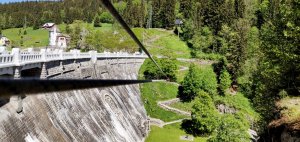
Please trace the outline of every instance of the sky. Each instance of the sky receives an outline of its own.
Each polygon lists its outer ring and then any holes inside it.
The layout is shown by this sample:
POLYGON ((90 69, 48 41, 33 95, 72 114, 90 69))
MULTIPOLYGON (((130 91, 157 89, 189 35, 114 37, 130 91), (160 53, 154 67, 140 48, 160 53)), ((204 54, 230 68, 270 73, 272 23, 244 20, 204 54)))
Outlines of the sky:
MULTIPOLYGON (((4 3, 15 2, 30 1, 37 1, 35 0, 0 0, 0 3, 4 3)), ((47 0, 50 1, 56 1, 54 0, 47 0)))
POLYGON ((1 3, 16 2, 25 1, 23 0, 0 0, 1 3))

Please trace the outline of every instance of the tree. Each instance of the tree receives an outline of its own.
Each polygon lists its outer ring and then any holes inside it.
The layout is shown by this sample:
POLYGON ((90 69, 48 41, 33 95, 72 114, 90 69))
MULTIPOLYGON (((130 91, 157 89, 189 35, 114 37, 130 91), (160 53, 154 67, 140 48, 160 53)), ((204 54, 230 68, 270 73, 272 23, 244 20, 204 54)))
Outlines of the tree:
POLYGON ((188 18, 191 17, 192 13, 192 9, 191 11, 192 7, 192 0, 180 0, 180 5, 179 12, 182 13, 184 18, 188 18))
POLYGON ((65 28, 65 30, 67 34, 71 34, 72 32, 72 30, 69 24, 67 24, 65 28))
POLYGON ((81 31, 81 23, 78 21, 75 22, 75 26, 74 30, 71 35, 72 40, 71 41, 71 47, 74 48, 79 48, 80 35, 81 31))
POLYGON ((262 55, 260 47, 261 40, 260 42, 259 33, 260 35, 258 28, 254 27, 252 27, 247 36, 247 46, 245 54, 246 54, 246 59, 244 63, 242 64, 240 74, 237 80, 237 81, 239 85, 239 90, 243 92, 248 98, 252 98, 254 93, 252 88, 254 87, 254 81, 259 65, 260 60, 262 59, 262 55))
POLYGON ((103 12, 100 16, 100 22, 103 23, 113 23, 114 19, 113 21, 113 18, 111 14, 107 12, 103 12))
POLYGON ((164 59, 160 59, 154 58, 155 60, 161 68, 162 69, 164 73, 161 72, 151 60, 146 60, 145 63, 145 69, 143 73, 146 79, 168 79, 171 81, 176 81, 176 72, 178 68, 177 64, 175 59, 166 58, 164 59))
POLYGON ((161 16, 161 18, 163 27, 168 29, 173 27, 175 22, 175 10, 176 0, 169 0, 165 2, 162 4, 161 13, 162 18, 161 16))
POLYGON ((94 27, 101 27, 100 19, 97 15, 94 21, 94 27))
POLYGON ((208 140, 208 142, 241 142, 250 141, 250 136, 247 131, 249 129, 240 122, 242 121, 237 120, 235 117, 230 114, 224 114, 221 118, 220 122, 218 126, 211 137, 208 140))
POLYGON ((197 93, 198 96, 196 97, 195 102, 192 108, 192 127, 194 134, 198 135, 201 134, 209 134, 215 130, 218 124, 217 117, 218 119, 218 113, 209 94, 203 91, 201 91, 197 93))
POLYGON ((228 44, 228 50, 226 56, 227 59, 229 64, 228 67, 228 71, 231 73, 232 77, 234 83, 237 83, 237 79, 238 77, 241 73, 241 68, 244 63, 246 59, 247 39, 247 35, 250 28, 249 22, 245 19, 239 19, 234 25, 234 29, 233 33, 230 34, 231 39, 228 44))
POLYGON ((204 27, 202 28, 201 28, 200 32, 196 32, 198 33, 194 35, 191 41, 191 42, 193 45, 193 50, 202 52, 209 53, 211 52, 211 48, 214 41, 214 39, 213 34, 209 28, 210 27, 204 27))
POLYGON ((228 73, 226 69, 224 69, 221 71, 220 78, 220 88, 223 93, 225 93, 228 88, 230 87, 231 83, 231 77, 229 73, 228 73))
POLYGON ((211 67, 201 68, 197 67, 193 64, 191 64, 189 68, 189 70, 181 84, 182 84, 182 90, 180 90, 179 95, 180 98, 185 101, 190 101, 196 97, 198 92, 202 90, 210 94, 211 95, 215 95, 217 92, 217 84, 216 75, 213 71, 211 67))

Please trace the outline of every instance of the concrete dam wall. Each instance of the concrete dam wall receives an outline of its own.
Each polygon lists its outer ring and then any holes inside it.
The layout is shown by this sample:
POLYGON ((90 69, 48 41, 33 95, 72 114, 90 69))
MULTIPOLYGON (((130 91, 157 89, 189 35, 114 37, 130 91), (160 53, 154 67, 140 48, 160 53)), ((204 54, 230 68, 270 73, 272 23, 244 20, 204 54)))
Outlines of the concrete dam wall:
MULTIPOLYGON (((65 141, 96 141, 135 142, 144 141, 149 129, 149 125, 144 107, 140 97, 139 85, 127 85, 125 86, 118 86, 106 88, 99 88, 48 93, 31 96, 27 94, 22 100, 23 111, 20 113, 15 113, 18 106, 18 101, 17 97, 12 97, 5 103, 0 106, 0 142, 10 141, 14 142, 21 141, 38 141, 42 142, 65 141)), ((138 71, 144 59, 103 59, 93 63, 88 59, 71 60, 47 62, 37 68, 26 70, 22 70, 20 76, 25 77, 43 76, 49 79, 66 78, 79 78, 83 79, 87 78, 112 79, 137 79, 138 71)))

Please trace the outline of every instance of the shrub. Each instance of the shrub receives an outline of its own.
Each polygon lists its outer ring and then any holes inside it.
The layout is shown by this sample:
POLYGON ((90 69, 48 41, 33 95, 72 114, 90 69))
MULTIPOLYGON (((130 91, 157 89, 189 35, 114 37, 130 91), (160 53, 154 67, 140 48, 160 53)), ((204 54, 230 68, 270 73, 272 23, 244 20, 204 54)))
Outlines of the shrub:
POLYGON ((100 19, 97 15, 94 21, 94 27, 101 27, 100 19))
POLYGON ((247 132, 247 128, 237 119, 235 119, 233 115, 228 114, 222 116, 219 126, 217 127, 215 132, 213 134, 208 140, 208 142, 241 142, 250 141, 250 136, 247 132))
POLYGON ((163 58, 165 59, 159 59, 155 58, 155 60, 161 68, 165 74, 163 74, 155 64, 149 59, 148 58, 145 62, 145 69, 143 73, 145 78, 148 79, 168 79, 171 81, 175 81, 177 80, 176 76, 176 72, 178 68, 177 64, 175 59, 163 58))
POLYGON ((180 93, 179 96, 182 100, 187 101, 189 101, 193 99, 200 90, 203 90, 211 95, 212 95, 216 94, 217 90, 217 84, 216 75, 213 71, 211 67, 205 67, 201 68, 197 67, 193 64, 191 64, 189 68, 189 70, 182 83, 182 92, 178 92, 180 93))
POLYGON ((100 16, 100 22, 103 23, 113 23, 113 18, 111 14, 107 12, 103 12, 100 16))
POLYGON ((192 108, 192 118, 190 122, 190 128, 186 128, 189 130, 187 132, 191 133, 194 135, 209 134, 214 131, 218 124, 218 120, 217 122, 218 117, 218 113, 215 108, 213 103, 212 99, 209 94, 203 91, 200 91, 198 94, 197 98, 195 100, 194 104, 192 108))
POLYGON ((230 86, 232 82, 231 80, 231 76, 230 75, 226 69, 223 69, 221 72, 219 79, 220 79, 220 88, 223 93, 227 92, 226 91, 230 86))

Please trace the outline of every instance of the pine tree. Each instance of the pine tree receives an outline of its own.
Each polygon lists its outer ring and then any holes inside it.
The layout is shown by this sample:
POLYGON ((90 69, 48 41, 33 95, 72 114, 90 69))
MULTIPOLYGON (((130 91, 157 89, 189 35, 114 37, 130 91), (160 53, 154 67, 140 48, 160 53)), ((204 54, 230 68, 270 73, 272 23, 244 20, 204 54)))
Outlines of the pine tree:
POLYGON ((65 30, 67 34, 71 34, 72 32, 72 30, 69 24, 68 25, 67 23, 66 28, 65 30))
POLYGON ((229 89, 229 88, 231 84, 231 77, 229 73, 228 73, 226 69, 224 69, 221 71, 220 78, 220 88, 223 93, 226 93, 226 90, 229 89))
POLYGON ((165 2, 164 2, 161 9, 161 13, 162 17, 161 18, 163 27, 166 28, 170 28, 174 26, 175 20, 175 10, 176 0, 169 0, 165 2))
POLYGON ((101 24, 99 16, 96 16, 95 20, 94 21, 94 27, 101 27, 101 24))

